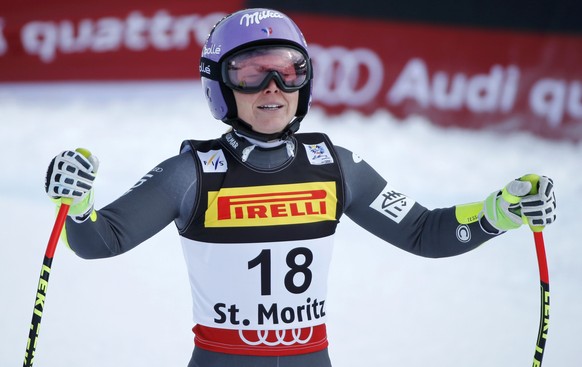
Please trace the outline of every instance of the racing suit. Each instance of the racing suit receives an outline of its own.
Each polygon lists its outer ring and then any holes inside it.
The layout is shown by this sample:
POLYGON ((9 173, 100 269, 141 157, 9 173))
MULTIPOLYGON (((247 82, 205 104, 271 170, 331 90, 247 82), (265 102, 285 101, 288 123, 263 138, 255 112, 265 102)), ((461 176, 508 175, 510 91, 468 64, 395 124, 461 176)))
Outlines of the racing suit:
POLYGON ((183 141, 180 153, 156 166, 125 194, 97 212, 97 216, 82 223, 66 220, 67 244, 82 258, 102 258, 122 254, 149 238, 173 221, 178 229, 189 274, 193 302, 195 347, 190 366, 204 367, 230 365, 245 366, 330 366, 325 328, 327 279, 336 225, 344 214, 364 229, 385 241, 406 251, 424 257, 454 256, 471 250, 494 236, 494 231, 485 220, 474 213, 468 217, 459 214, 461 206, 430 210, 393 188, 367 163, 347 149, 334 145, 324 133, 294 134, 281 141, 266 144, 247 139, 232 131, 212 141, 183 141))

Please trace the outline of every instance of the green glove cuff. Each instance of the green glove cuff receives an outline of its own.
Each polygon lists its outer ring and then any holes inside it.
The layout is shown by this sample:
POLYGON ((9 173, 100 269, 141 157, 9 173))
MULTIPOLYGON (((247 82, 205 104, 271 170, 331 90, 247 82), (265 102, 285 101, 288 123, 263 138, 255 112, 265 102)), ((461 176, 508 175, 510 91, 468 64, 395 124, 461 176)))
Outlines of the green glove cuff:
MULTIPOLYGON (((486 199, 484 203, 484 214, 489 223, 500 231, 505 231, 518 228, 522 225, 522 220, 516 215, 509 212, 508 208, 503 208, 499 202, 502 200, 506 200, 504 196, 497 191, 490 194, 486 199)), ((509 199, 506 203, 510 203, 509 199)))

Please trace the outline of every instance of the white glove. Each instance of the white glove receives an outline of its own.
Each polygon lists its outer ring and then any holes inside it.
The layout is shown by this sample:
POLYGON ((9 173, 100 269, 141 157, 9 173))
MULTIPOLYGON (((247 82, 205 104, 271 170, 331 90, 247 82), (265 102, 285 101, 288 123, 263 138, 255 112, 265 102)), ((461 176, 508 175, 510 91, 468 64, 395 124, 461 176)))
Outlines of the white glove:
POLYGON ((529 224, 532 228, 545 226, 554 222, 556 218, 555 210, 556 208, 556 202, 553 190, 553 182, 549 177, 532 174, 528 174, 510 182, 503 190, 495 192, 488 196, 484 203, 484 214, 488 222, 499 231, 505 231, 517 228, 525 223, 529 224))
MULTIPOLYGON (((520 203, 522 216, 526 218, 529 225, 533 227, 538 226, 543 226, 551 224, 556 220, 556 201, 553 189, 553 180, 545 176, 540 176, 536 186, 533 190, 534 194, 523 197, 520 203)), ((535 180, 531 185, 536 185, 535 180)))
POLYGON ((60 206, 62 198, 70 198, 72 201, 68 214, 74 219, 79 222, 86 220, 93 210, 93 183, 99 164, 98 158, 85 149, 80 148, 75 151, 65 151, 53 158, 49 165, 46 176, 45 183, 45 190, 49 196, 60 206))

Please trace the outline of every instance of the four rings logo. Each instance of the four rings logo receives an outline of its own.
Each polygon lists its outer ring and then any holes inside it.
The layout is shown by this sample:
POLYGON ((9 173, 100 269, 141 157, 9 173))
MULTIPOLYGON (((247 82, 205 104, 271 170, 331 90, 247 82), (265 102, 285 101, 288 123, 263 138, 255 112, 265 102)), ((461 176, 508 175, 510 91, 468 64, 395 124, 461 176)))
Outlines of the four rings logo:
POLYGON ((247 187, 241 188, 223 188, 219 191, 208 192, 208 207, 206 212, 205 227, 236 227, 282 225, 312 223, 336 219, 336 191, 335 182, 311 182, 309 183, 247 187))
POLYGON ((350 106, 357 106, 365 104, 373 100, 379 93, 384 81, 384 69, 382 60, 374 51, 364 48, 359 48, 350 50, 343 47, 334 47, 326 48, 316 45, 310 45, 309 52, 313 59, 314 75, 318 75, 313 81, 313 96, 314 100, 330 105, 346 104, 350 106))
POLYGON ((283 345, 287 346, 295 344, 305 344, 310 341, 313 334, 313 327, 309 327, 309 333, 302 331, 305 329, 277 330, 273 330, 274 338, 269 338, 270 330, 255 330, 256 337, 251 340, 245 336, 243 330, 239 330, 239 335, 241 339, 245 344, 254 346, 259 345, 274 346, 283 345))

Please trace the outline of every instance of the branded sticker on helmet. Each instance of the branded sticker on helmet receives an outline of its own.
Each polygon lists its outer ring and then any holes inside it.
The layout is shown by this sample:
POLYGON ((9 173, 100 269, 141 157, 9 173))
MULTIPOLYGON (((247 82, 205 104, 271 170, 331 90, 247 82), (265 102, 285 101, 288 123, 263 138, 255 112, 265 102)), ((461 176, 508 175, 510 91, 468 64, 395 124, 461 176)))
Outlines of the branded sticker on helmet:
POLYGON ((204 45, 203 47, 202 56, 213 55, 220 55, 221 53, 221 45, 210 44, 208 45, 204 45))
POLYGON ((244 14, 240 19, 240 25, 244 25, 247 27, 254 24, 260 24, 262 20, 272 18, 284 18, 283 14, 275 11, 269 10, 261 10, 263 11, 258 11, 251 13, 244 14))
POLYGON ((404 217, 408 214, 415 202, 414 200, 394 190, 387 184, 378 196, 370 205, 370 207, 376 210, 397 223, 400 223, 404 217))
POLYGON ((217 173, 226 172, 228 167, 224 154, 222 150, 211 150, 207 152, 196 151, 202 165, 203 172, 208 173, 217 173))
POLYGON ((306 150, 307 155, 310 164, 315 165, 322 165, 335 163, 334 162, 333 158, 328 148, 324 142, 316 144, 303 144, 306 150))

